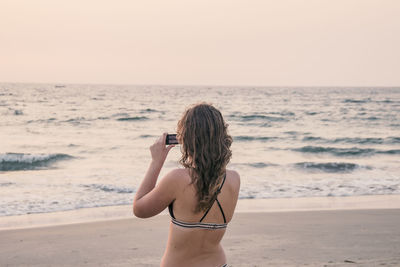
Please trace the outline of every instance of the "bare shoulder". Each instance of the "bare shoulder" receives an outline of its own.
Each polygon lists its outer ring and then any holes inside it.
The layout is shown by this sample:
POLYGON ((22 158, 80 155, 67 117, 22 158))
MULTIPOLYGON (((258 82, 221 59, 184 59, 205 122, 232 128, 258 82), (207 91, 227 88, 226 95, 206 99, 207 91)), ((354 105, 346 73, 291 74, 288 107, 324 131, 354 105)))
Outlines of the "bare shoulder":
POLYGON ((168 172, 163 178, 164 181, 175 185, 182 184, 186 182, 186 180, 190 179, 189 174, 188 176, 188 171, 185 169, 176 168, 168 172))
POLYGON ((240 176, 238 172, 233 170, 227 170, 226 173, 227 173, 228 191, 230 191, 230 194, 228 194, 231 202, 233 206, 233 210, 232 211, 235 209, 237 201, 239 197, 240 187, 240 176))
POLYGON ((227 175, 229 178, 229 180, 232 185, 232 187, 238 190, 239 190, 240 186, 240 176, 238 172, 234 170, 227 170, 227 175))

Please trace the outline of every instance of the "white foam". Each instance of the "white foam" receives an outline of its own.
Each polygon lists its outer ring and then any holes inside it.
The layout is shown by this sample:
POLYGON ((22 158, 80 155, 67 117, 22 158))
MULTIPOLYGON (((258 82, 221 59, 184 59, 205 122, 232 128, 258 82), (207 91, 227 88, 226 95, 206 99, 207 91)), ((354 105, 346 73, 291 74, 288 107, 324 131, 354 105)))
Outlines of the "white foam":
POLYGON ((58 154, 35 154, 15 153, 6 153, 4 154, 0 154, 0 162, 11 162, 28 163, 32 163, 40 161, 44 161, 63 155, 61 156, 66 156, 68 155, 58 154))
MULTIPOLYGON (((293 212, 310 211, 333 210, 387 209, 400 209, 400 195, 390 195, 388 196, 370 196, 348 197, 331 197, 295 198, 271 199, 243 199, 239 200, 235 212, 293 212)), ((113 206, 93 208, 84 208, 75 210, 47 213, 0 217, 0 230, 5 230, 26 228, 61 225, 98 221, 133 218, 132 205, 120 205, 118 206, 113 206)), ((167 209, 159 214, 162 215, 167 215, 167 209)))

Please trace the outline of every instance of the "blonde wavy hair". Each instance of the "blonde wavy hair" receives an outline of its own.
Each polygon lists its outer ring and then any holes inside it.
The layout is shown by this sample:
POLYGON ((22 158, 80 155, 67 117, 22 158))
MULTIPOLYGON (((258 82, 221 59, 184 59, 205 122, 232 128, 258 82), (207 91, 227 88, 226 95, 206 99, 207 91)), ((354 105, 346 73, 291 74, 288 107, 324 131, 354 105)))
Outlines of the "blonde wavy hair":
POLYGON ((191 106, 187 109, 178 123, 177 130, 177 137, 181 144, 182 155, 180 162, 183 166, 189 170, 192 182, 197 190, 198 203, 195 208, 195 212, 205 211, 212 205, 218 194, 218 188, 222 182, 223 177, 226 171, 226 166, 230 160, 232 153, 230 147, 232 143, 232 138, 227 132, 228 125, 225 122, 220 111, 211 105, 206 103, 202 103, 191 106))

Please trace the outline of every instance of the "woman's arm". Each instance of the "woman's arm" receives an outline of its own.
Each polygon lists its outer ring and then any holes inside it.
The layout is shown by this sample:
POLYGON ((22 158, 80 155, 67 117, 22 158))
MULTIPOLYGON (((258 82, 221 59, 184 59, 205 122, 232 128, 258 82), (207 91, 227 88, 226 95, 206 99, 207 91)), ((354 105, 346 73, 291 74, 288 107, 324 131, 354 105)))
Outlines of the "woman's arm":
POLYGON ((138 217, 144 218, 153 216, 159 213, 166 207, 166 203, 173 198, 173 187, 171 184, 173 177, 169 174, 156 186, 158 177, 169 151, 174 145, 165 146, 166 133, 164 133, 150 148, 152 159, 145 176, 134 197, 133 209, 133 213, 138 217))

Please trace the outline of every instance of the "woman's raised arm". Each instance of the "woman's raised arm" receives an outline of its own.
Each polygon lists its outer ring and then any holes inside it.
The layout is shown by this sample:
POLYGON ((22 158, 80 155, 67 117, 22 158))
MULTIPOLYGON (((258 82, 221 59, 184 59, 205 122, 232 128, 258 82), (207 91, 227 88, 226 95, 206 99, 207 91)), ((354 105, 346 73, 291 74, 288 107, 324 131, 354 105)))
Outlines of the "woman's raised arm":
POLYGON ((170 203, 167 201, 172 201, 174 197, 174 176, 172 171, 168 174, 156 185, 158 177, 169 151, 174 145, 165 146, 165 141, 167 133, 164 133, 150 148, 152 159, 144 178, 135 195, 133 205, 133 212, 137 217, 144 218, 153 216, 161 212, 170 203))

